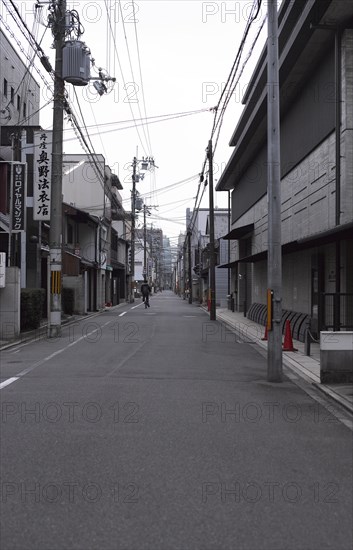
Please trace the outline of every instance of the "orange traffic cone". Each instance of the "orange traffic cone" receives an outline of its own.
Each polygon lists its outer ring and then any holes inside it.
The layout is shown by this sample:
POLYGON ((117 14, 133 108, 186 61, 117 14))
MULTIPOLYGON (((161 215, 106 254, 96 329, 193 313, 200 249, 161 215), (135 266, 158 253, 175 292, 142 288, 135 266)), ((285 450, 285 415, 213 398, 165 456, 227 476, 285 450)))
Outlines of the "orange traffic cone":
POLYGON ((265 333, 263 338, 260 340, 267 341, 268 339, 268 331, 267 324, 265 328, 265 333))
POLYGON ((290 321, 288 320, 287 319, 285 326, 285 333, 283 345, 283 351, 298 351, 296 350, 298 349, 294 348, 293 343, 290 325, 290 321))

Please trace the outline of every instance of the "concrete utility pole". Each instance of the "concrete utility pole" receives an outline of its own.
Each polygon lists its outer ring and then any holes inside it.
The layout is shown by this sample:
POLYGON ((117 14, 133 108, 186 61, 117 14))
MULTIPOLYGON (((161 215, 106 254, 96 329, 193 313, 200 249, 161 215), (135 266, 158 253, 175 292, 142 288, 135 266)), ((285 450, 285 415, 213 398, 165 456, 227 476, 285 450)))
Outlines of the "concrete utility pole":
POLYGON ((144 278, 147 278, 147 231, 146 220, 147 208, 145 204, 144 205, 143 207, 144 211, 144 261, 143 272, 144 278))
POLYGON ((132 201, 131 212, 132 216, 131 225, 131 273, 130 296, 130 303, 134 302, 134 292, 133 290, 134 286, 135 264, 135 229, 136 225, 135 216, 136 192, 136 174, 137 158, 134 156, 132 165, 133 167, 132 182, 133 186, 132 193, 132 201))
POLYGON ((131 286, 130 301, 134 303, 134 295, 133 291, 135 272, 135 245, 136 213, 136 182, 139 181, 140 176, 136 176, 137 168, 138 163, 142 163, 142 170, 147 170, 149 166, 156 167, 154 163, 153 157, 142 158, 142 160, 138 160, 137 156, 133 158, 133 162, 132 166, 133 168, 132 181, 133 185, 132 194, 132 204, 131 211, 132 215, 131 232, 131 286))
POLYGON ((186 299, 186 238, 183 245, 183 299, 186 299))
MULTIPOLYGON (((230 233, 231 227, 231 193, 232 192, 228 191, 228 234, 230 233)), ((230 266, 228 266, 227 281, 227 287, 228 293, 227 291, 228 296, 230 295, 231 291, 231 271, 230 266)), ((228 265, 230 262, 230 250, 231 252, 230 243, 230 239, 228 239, 228 256, 227 254, 228 260, 228 265)))
POLYGON ((55 65, 53 121, 52 166, 52 178, 51 199, 49 245, 50 247, 50 315, 48 327, 48 336, 52 338, 60 336, 61 332, 61 293, 62 271, 62 172, 63 150, 63 125, 64 93, 64 81, 62 78, 62 62, 63 55, 62 51, 65 38, 65 22, 66 0, 58 0, 55 13, 55 22, 53 27, 56 55, 55 65))
POLYGON ((190 229, 187 233, 188 237, 188 268, 189 288, 189 304, 192 304, 192 298, 193 300, 192 293, 192 270, 191 249, 191 239, 192 233, 190 229))
POLYGON ((272 319, 268 319, 268 328, 267 381, 272 382, 282 382, 282 330, 281 326, 282 310, 282 267, 281 244, 281 189, 280 166, 280 111, 279 88, 278 53, 278 37, 277 0, 268 0, 268 26, 267 59, 268 84, 267 89, 268 153, 268 265, 267 271, 268 285, 268 293, 272 293, 273 306, 268 309, 268 316, 272 312, 272 319))
POLYGON ((208 146, 207 153, 209 164, 209 214, 210 254, 209 272, 210 290, 210 320, 216 320, 216 303, 215 280, 215 257, 214 234, 214 213, 213 190, 213 157, 212 140, 209 140, 208 146))

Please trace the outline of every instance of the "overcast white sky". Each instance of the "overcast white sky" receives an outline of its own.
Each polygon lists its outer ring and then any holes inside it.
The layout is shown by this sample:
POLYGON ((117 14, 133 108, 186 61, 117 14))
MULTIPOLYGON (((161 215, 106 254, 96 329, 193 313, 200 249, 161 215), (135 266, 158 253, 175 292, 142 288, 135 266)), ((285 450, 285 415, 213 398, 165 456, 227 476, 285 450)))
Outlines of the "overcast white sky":
MULTIPOLYGON (((198 0, 144 0, 116 2, 112 0, 78 0, 68 3, 68 8, 77 10, 85 31, 81 38, 90 49, 98 67, 102 67, 116 78, 115 86, 109 95, 98 96, 91 85, 86 88, 76 87, 81 109, 96 152, 104 155, 107 163, 119 177, 124 187, 122 193, 125 209, 130 210, 131 164, 138 147, 138 158, 152 154, 158 167, 152 176, 148 174, 137 186, 141 194, 149 193, 145 204, 158 205, 158 210, 153 210, 149 222, 162 229, 174 244, 180 232, 185 230, 185 211, 187 207, 193 208, 198 184, 198 179, 164 192, 158 190, 195 175, 201 171, 213 121, 213 112, 205 112, 182 118, 148 125, 151 150, 146 142, 147 132, 139 125, 140 140, 133 122, 121 123, 136 118, 147 117, 197 110, 214 107, 219 99, 222 85, 226 80, 238 50, 253 0, 207 2, 198 0), (142 85, 137 53, 136 32, 138 40, 141 65, 142 85), (130 72, 129 51, 133 73, 130 72), (118 130, 125 126, 133 126, 129 129, 118 130), (108 22, 107 6, 110 18, 108 22)), ((242 110, 241 98, 266 37, 267 29, 267 23, 227 110, 215 158, 215 184, 232 151, 228 143, 242 110)), ((45 30, 43 25, 33 26, 33 1, 16 2, 23 17, 39 43, 45 30)), ((265 1, 244 49, 244 60, 267 9, 265 1)), ((48 28, 41 44, 54 66, 54 53, 51 33, 48 28)), ((40 123, 45 128, 52 128, 52 105, 41 111, 40 123)), ((64 153, 83 153, 77 140, 64 141, 64 153)), ((79 108, 71 84, 66 84, 77 118, 81 120, 79 108)), ((227 193, 215 193, 215 205, 227 207, 227 193)), ((3 4, 0 12, 14 30, 15 25, 3 4)), ((28 52, 28 44, 16 29, 16 34, 28 52)), ((208 207, 208 190, 200 206, 208 207)), ((73 137, 72 131, 65 131, 65 138, 73 137)), ((47 9, 44 5, 42 15, 46 19, 47 9)), ((41 69, 49 81, 50 76, 41 69)))

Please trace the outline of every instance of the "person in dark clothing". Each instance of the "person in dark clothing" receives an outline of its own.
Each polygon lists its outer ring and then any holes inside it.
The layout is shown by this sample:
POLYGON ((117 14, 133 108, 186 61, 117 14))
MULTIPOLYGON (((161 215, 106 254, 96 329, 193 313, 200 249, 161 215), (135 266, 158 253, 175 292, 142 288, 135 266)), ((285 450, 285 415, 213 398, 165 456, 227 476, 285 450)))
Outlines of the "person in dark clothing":
POLYGON ((147 280, 144 280, 144 281, 141 286, 141 292, 143 299, 144 304, 145 302, 145 307, 150 307, 149 300, 149 296, 151 292, 151 288, 148 284, 147 280))

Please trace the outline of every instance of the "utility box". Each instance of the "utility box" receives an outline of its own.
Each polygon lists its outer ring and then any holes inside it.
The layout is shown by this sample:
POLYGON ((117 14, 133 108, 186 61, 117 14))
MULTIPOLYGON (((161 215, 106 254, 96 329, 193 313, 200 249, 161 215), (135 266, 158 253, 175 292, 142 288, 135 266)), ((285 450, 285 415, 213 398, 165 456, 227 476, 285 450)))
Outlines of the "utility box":
POLYGON ((339 331, 335 332, 329 331, 320 331, 320 379, 321 383, 353 383, 353 331, 339 331))
POLYGON ((62 52, 63 52, 63 79, 71 84, 79 86, 84 86, 88 84, 90 77, 90 51, 84 43, 78 40, 76 41, 69 41, 65 42, 62 52))

